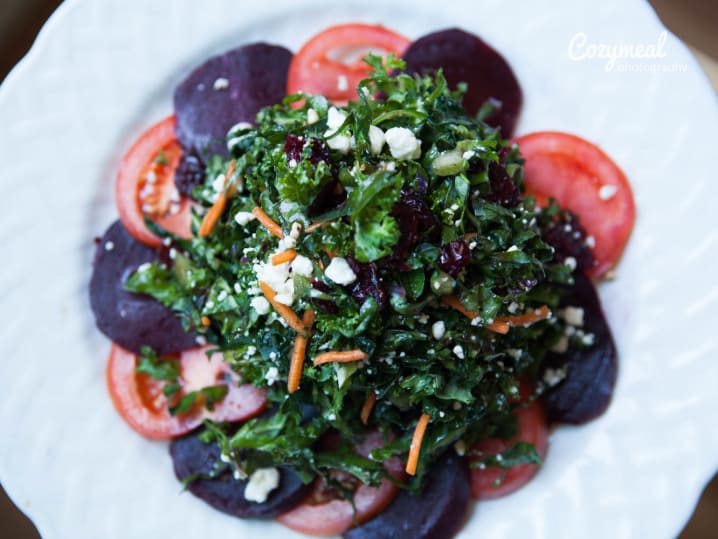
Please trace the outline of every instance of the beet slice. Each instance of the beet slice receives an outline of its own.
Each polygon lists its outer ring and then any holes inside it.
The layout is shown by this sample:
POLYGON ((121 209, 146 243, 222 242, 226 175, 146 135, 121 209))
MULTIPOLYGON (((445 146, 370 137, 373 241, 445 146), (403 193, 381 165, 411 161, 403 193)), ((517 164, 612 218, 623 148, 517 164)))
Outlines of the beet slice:
POLYGON ((343 534, 344 539, 392 539, 396 538, 429 539, 451 539, 463 525, 469 504, 470 497, 469 474, 466 461, 450 450, 436 462, 428 475, 424 489, 420 495, 414 495, 402 490, 387 509, 368 522, 343 534))
POLYGON ((501 104, 500 110, 487 118, 487 123, 492 126, 501 128, 502 135, 507 139, 512 136, 522 104, 522 93, 517 79, 508 63, 500 54, 478 37, 459 29, 453 28, 429 34, 413 42, 404 54, 408 73, 418 73, 425 74, 441 68, 450 87, 454 90, 459 82, 466 82, 469 86, 463 98, 463 105, 469 115, 475 115, 483 103, 492 98, 499 100, 501 104))
POLYGON ((598 296, 591 280, 581 272, 575 272, 575 284, 561 302, 562 307, 571 306, 583 308, 584 313, 582 330, 595 336, 595 344, 589 348, 581 349, 571 348, 563 354, 551 353, 547 356, 545 363, 547 368, 566 368, 566 378, 546 393, 543 398, 544 406, 549 423, 561 423, 580 424, 590 421, 603 413, 610 402, 617 375, 617 354, 611 331, 603 313, 598 296))
POLYGON ((136 354, 140 353, 142 346, 150 346, 160 355, 172 354, 197 346, 195 332, 185 332, 177 315, 150 296, 132 293, 125 290, 124 285, 131 274, 142 264, 156 261, 159 257, 157 251, 138 242, 129 234, 119 219, 106 231, 97 247, 89 289, 91 306, 98 329, 113 341, 127 350, 136 354))
MULTIPOLYGON (((193 494, 218 510, 242 518, 250 518, 269 519, 292 508, 301 502, 308 493, 311 485, 305 485, 291 468, 279 466, 280 478, 279 486, 269 494, 266 503, 256 503, 245 499, 244 492, 248 480, 235 480, 228 465, 215 479, 197 479, 187 484, 187 489, 193 494)), ((220 459, 220 448, 216 442, 206 444, 199 439, 199 431, 171 441, 170 449, 176 477, 181 481, 196 474, 208 474, 213 471, 220 459)))
POLYGON ((285 48, 264 43, 253 43, 211 58, 195 69, 175 90, 174 103, 176 118, 176 135, 183 148, 204 158, 216 154, 227 158, 228 152, 225 142, 228 130, 239 122, 254 122, 256 115, 261 108, 279 103, 285 97, 287 73, 292 54, 285 48))

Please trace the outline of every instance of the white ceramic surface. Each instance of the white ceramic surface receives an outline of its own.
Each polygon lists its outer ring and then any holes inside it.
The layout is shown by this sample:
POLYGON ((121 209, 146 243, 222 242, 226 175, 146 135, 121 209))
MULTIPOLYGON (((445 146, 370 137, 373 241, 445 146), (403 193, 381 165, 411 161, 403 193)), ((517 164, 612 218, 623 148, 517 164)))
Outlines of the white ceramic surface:
POLYGON ((68 0, 51 19, 31 52, 0 87, 0 234, 3 256, 0 274, 2 321, 0 328, 0 480, 20 507, 32 517, 45 538, 239 537, 288 538, 295 535, 276 524, 238 521, 215 511, 181 491, 173 476, 165 444, 146 441, 132 432, 114 412, 104 386, 104 362, 109 343, 94 329, 86 293, 94 238, 113 220, 112 183, 119 158, 139 132, 170 111, 173 87, 188 69, 212 53, 258 39, 295 47, 330 23, 358 20, 383 23, 413 37, 456 24, 482 35, 508 58, 522 83, 526 99, 518 133, 547 129, 568 130, 598 143, 621 165, 633 183, 639 212, 634 235, 614 280, 600 289, 620 349, 621 369, 613 405, 602 418, 584 427, 559 429, 552 437, 547 463, 535 481, 508 499, 478 505, 460 537, 618 538, 674 536, 689 516, 703 485, 718 465, 718 368, 715 327, 718 292, 714 277, 718 231, 715 222, 718 116, 715 93, 684 46, 669 33, 659 59, 622 59, 629 69, 607 70, 603 59, 571 60, 568 47, 575 33, 584 32, 589 43, 657 43, 663 28, 647 4, 639 1, 531 1, 350 1, 132 0, 98 1, 68 0))

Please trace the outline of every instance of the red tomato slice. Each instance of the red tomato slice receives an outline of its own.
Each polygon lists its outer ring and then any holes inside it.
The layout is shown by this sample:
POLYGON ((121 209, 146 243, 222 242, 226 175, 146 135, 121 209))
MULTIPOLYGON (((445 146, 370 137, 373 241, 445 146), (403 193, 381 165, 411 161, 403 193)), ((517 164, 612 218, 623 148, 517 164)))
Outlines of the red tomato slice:
POLYGON ((323 95, 336 104, 343 105, 357 97, 356 85, 369 74, 370 67, 361 60, 369 51, 385 55, 393 52, 398 58, 412 42, 403 36, 378 25, 358 24, 347 24, 330 27, 310 39, 293 58, 289 68, 287 87, 287 94, 300 92, 323 95))
POLYGON ((175 187, 174 176, 183 151, 175 138, 175 117, 171 116, 151 127, 140 136, 123 158, 118 174, 115 187, 115 198, 120 217, 124 225, 134 238, 143 243, 155 247, 160 245, 161 240, 147 229, 144 222, 144 215, 148 216, 161 227, 183 238, 191 238, 191 203, 189 199, 180 196, 175 187), (165 160, 158 160, 161 151, 165 160))
POLYGON ((539 205, 546 205, 549 197, 554 197, 561 206, 576 213, 588 234, 595 239, 594 254, 598 265, 588 272, 591 277, 598 277, 616 264, 629 238, 635 219, 635 208, 632 190, 624 173, 603 151, 593 144, 576 136, 559 132, 537 132, 515 139, 525 160, 525 180, 527 193, 535 195, 539 205))
MULTIPOLYGON (((518 421, 518 433, 512 440, 493 439, 483 440, 474 445, 471 450, 471 454, 478 453, 480 454, 469 459, 475 462, 480 461, 488 456, 497 454, 504 451, 517 442, 522 441, 531 443, 535 446, 540 457, 544 459, 548 446, 548 437, 546 421, 539 403, 536 401, 527 407, 517 409, 516 414, 518 421)), ((471 468, 471 490, 474 497, 480 499, 495 499, 509 494, 517 490, 529 481, 538 471, 540 466, 527 464, 509 468, 500 486, 495 486, 502 473, 501 469, 496 467, 476 468, 471 468)))
MULTIPOLYGON (((360 524, 369 520, 381 512, 390 504, 397 492, 397 487, 388 480, 383 480, 379 488, 373 488, 363 484, 359 485, 354 496, 356 515, 349 501, 333 498, 328 501, 324 483, 320 481, 315 482, 312 492, 302 504, 276 518, 278 522, 296 531, 310 535, 329 536, 341 534, 356 523, 360 524)), ((370 451, 383 445, 384 441, 381 433, 376 432, 369 435, 357 449, 360 454, 368 455, 370 451)), ((404 478, 402 462, 397 458, 393 458, 385 463, 386 470, 394 477, 400 480, 404 478)))
POLYGON ((261 413, 266 406, 265 392, 250 385, 237 385, 238 377, 222 359, 221 354, 217 353, 208 360, 205 348, 196 348, 183 352, 179 355, 181 395, 210 386, 226 383, 230 386, 228 392, 222 401, 215 404, 213 412, 208 411, 201 402, 185 413, 174 416, 169 415, 167 398, 162 393, 164 382, 156 381, 143 373, 135 373, 138 357, 113 343, 108 360, 106 374, 109 391, 116 409, 132 428, 144 436, 153 439, 169 439, 193 430, 206 418, 218 421, 241 421, 261 413))

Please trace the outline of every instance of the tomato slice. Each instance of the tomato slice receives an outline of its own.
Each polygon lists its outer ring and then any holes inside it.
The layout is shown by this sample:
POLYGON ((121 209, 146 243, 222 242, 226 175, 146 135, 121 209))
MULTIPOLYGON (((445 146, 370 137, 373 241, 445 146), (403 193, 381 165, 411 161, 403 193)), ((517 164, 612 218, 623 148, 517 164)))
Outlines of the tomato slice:
MULTIPOLYGON (((397 487, 388 480, 383 480, 377 489, 360 483, 355 492, 354 499, 356 510, 355 514, 350 501, 335 498, 330 495, 327 501, 326 486, 323 481, 317 480, 308 498, 300 505, 276 518, 278 522, 296 531, 310 535, 329 536, 341 534, 356 523, 360 524, 369 520, 381 512, 390 504, 397 492, 397 487)), ((356 449, 360 454, 368 455, 370 451, 382 446, 384 442, 382 434, 375 432, 368 435, 365 441, 356 449)), ((397 458, 393 458, 385 463, 386 470, 394 477, 400 480, 404 478, 403 463, 397 458)))
POLYGON ((527 192, 535 196, 539 205, 546 205, 549 197, 554 197, 561 206, 576 213, 588 234, 595 239, 594 255, 598 264, 588 272, 591 277, 598 277, 616 264, 629 238, 635 219, 635 206, 630 184, 621 169, 597 146, 579 137, 565 133, 548 131, 529 134, 515 139, 525 160, 525 182, 527 192))
POLYGON ((140 136, 123 158, 116 180, 115 197, 118 210, 122 222, 135 239, 145 244, 155 247, 161 245, 161 239, 147 229, 144 222, 145 215, 166 230, 186 239, 191 238, 191 203, 188 198, 180 196, 175 186, 174 175, 182 154, 182 149, 175 138, 175 116, 170 116, 151 127, 140 136))
POLYGON ((209 360, 205 348, 196 348, 185 351, 179 355, 181 395, 210 386, 227 383, 230 388, 223 400, 214 405, 214 410, 210 412, 199 402, 186 413, 171 416, 168 411, 168 402, 162 391, 165 382, 156 381, 143 373, 135 373, 138 357, 113 343, 108 360, 106 373, 108 388, 115 407, 119 413, 134 430, 146 437, 154 439, 168 439, 184 434, 199 426, 204 419, 233 422, 247 419, 263 412, 267 402, 264 391, 249 385, 238 385, 238 377, 224 362, 220 353, 215 353, 209 360))
MULTIPOLYGON (((518 434, 510 440, 496 439, 489 439, 480 441, 472 446, 470 461, 479 462, 490 456, 503 452, 517 442, 521 441, 533 444, 543 461, 548 448, 548 438, 547 425, 543 411, 537 400, 527 407, 516 409, 516 414, 518 422, 518 434)), ((539 471, 540 465, 525 464, 508 469, 500 486, 495 486, 502 474, 502 470, 496 467, 472 468, 470 472, 471 478, 471 488, 473 497, 480 499, 493 499, 505 496, 517 490, 529 481, 539 471)))
POLYGON ((293 58, 289 68, 287 83, 287 94, 300 92, 323 95, 338 105, 345 105, 348 101, 357 98, 356 85, 370 73, 370 67, 362 60, 369 51, 384 55, 393 53, 399 58, 411 43, 406 37, 378 25, 356 24, 333 26, 312 37, 293 58))

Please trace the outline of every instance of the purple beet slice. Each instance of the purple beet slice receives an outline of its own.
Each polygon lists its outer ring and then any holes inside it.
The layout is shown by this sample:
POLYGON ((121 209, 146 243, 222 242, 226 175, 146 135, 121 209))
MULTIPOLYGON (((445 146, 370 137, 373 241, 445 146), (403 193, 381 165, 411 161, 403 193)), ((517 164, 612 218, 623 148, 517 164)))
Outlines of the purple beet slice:
POLYGON ((195 332, 185 332, 177 315, 150 296, 132 293, 125 290, 124 285, 129 277, 141 264, 155 262, 158 258, 157 251, 138 242, 129 234, 119 219, 106 231, 97 247, 90 284, 90 302, 98 329, 109 338, 127 350, 136 354, 140 353, 142 346, 150 346, 160 355, 171 354, 197 346, 195 332))
POLYGON ((211 58, 195 69, 175 90, 174 99, 177 138, 186 151, 194 152, 205 159, 214 154, 227 157, 228 153, 225 141, 230 128, 240 122, 254 122, 256 115, 261 108, 279 103, 285 97, 287 73, 292 54, 285 48, 264 43, 253 43, 211 58))
POLYGON ((478 37, 459 29, 453 28, 429 34, 412 43, 403 56, 407 66, 407 72, 425 74, 441 68, 450 87, 454 90, 459 82, 467 82, 468 88, 463 98, 463 106, 468 114, 475 115, 481 107, 490 97, 501 102, 501 109, 486 120, 489 125, 501 128, 502 134, 506 139, 512 136, 522 104, 522 93, 517 79, 508 63, 500 54, 478 37))
POLYGON ((241 518, 269 519, 292 508, 301 502, 309 493, 310 485, 304 485, 296 473, 287 467, 279 467, 280 477, 279 487, 271 492, 265 503, 257 503, 247 500, 243 495, 248 480, 234 480, 229 466, 220 462, 220 448, 216 442, 206 444, 199 439, 199 433, 195 432, 172 441, 170 449, 176 477, 181 481, 193 476, 210 474, 218 464, 225 467, 217 477, 210 479, 198 478, 188 483, 187 488, 190 492, 216 509, 241 518))
POLYGON ((561 302, 562 306, 583 307, 583 331, 594 334, 595 344, 588 349, 569 348, 564 354, 550 353, 545 362, 547 368, 566 368, 566 378, 546 393, 543 398, 544 406, 549 423, 583 424, 601 415, 609 404, 617 376, 617 354, 610 328, 605 318, 595 289, 590 279, 581 272, 575 272, 575 284, 561 302))
POLYGON ((420 495, 413 495, 402 489, 390 506, 376 517, 368 522, 343 534, 344 539, 392 539, 401 538, 424 539, 449 539, 454 537, 463 524, 469 504, 470 496, 469 474, 466 461, 450 450, 435 463, 428 475, 426 484, 420 495))

